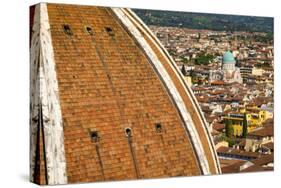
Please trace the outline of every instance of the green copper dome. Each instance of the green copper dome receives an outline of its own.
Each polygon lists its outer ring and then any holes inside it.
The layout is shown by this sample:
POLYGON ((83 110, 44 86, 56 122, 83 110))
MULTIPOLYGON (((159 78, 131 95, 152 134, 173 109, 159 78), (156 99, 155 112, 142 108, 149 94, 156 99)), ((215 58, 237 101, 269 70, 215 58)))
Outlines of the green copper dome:
POLYGON ((235 63, 236 62, 234 57, 232 53, 229 51, 228 51, 224 53, 223 57, 223 61, 224 65, 226 63, 235 63))

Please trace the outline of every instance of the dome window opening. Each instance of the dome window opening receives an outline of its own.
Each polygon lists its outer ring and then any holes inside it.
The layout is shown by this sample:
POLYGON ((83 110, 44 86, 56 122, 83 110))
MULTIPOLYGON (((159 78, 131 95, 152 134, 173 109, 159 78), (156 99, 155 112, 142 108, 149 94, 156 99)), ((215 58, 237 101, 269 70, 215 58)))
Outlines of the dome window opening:
POLYGON ((65 33, 66 34, 70 36, 74 35, 73 34, 69 25, 65 24, 64 26, 63 24, 63 29, 65 33))
POLYGON ((125 134, 127 137, 131 137, 132 136, 132 132, 131 128, 126 128, 125 130, 125 134))
POLYGON ((161 123, 156 123, 155 125, 155 129, 157 133, 162 133, 163 130, 162 127, 161 123))
POLYGON ((97 131, 94 131, 90 133, 90 136, 93 142, 97 142, 101 139, 100 138, 97 131))
POLYGON ((114 36, 114 32, 113 32, 112 28, 108 27, 105 27, 106 32, 110 35, 108 36, 114 36))
POLYGON ((88 26, 87 25, 86 30, 89 35, 93 35, 94 34, 92 28, 88 26))

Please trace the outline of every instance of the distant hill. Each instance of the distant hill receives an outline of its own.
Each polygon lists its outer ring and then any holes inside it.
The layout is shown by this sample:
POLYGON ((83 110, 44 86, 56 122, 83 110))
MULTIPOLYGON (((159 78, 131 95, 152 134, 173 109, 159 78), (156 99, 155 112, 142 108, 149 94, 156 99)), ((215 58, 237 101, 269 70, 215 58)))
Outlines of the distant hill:
POLYGON ((170 11, 146 10, 136 9, 132 9, 145 23, 149 25, 168 26, 184 27, 194 29, 204 29, 222 31, 220 30, 231 31, 241 31, 258 32, 262 32, 273 33, 273 18, 267 17, 244 16, 228 15, 219 14, 197 13, 182 12, 170 11))

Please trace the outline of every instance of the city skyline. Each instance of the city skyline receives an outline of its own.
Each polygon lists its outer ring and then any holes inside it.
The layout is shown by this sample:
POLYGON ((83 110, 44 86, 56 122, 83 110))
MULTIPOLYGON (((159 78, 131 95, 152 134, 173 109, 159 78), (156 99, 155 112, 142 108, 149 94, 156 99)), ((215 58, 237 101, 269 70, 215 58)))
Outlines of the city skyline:
MULTIPOLYGON (((159 14, 167 11, 135 10, 140 17, 144 19, 150 28, 169 52, 185 77, 186 81, 193 91, 200 105, 209 126, 221 164, 222 169, 222 173, 230 173, 264 171, 273 170, 274 136, 273 126, 274 106, 273 95, 274 97, 274 58, 273 35, 272 31, 273 27, 273 18, 227 15, 226 19, 243 18, 242 20, 249 18, 255 21, 245 23, 241 28, 247 28, 246 24, 250 25, 266 19, 272 27, 268 32, 254 32, 255 28, 251 31, 247 30, 234 31, 240 23, 236 23, 231 27, 226 30, 220 29, 223 25, 211 27, 202 25, 195 22, 192 26, 180 24, 174 21, 180 18, 193 18, 208 19, 208 16, 217 18, 224 15, 177 12, 170 11, 161 18, 159 14), (168 14, 171 18, 169 21, 164 21, 168 14)), ((220 18, 215 21, 219 22, 220 18)))
POLYGON ((208 14, 206 18, 202 14, 184 13, 174 13, 166 11, 147 13, 139 17, 140 12, 125 8, 117 8, 46 3, 40 3, 30 7, 30 180, 35 183, 48 185, 89 182, 186 176, 209 175, 246 172, 269 171, 274 170, 274 56, 273 33, 255 32, 272 30, 273 25, 265 21, 271 18, 260 18, 232 16, 228 17, 208 14), (186 24, 191 24, 192 28, 187 28, 186 24), (215 26, 220 29, 211 30, 215 26), (243 27, 246 31, 240 31, 243 27))

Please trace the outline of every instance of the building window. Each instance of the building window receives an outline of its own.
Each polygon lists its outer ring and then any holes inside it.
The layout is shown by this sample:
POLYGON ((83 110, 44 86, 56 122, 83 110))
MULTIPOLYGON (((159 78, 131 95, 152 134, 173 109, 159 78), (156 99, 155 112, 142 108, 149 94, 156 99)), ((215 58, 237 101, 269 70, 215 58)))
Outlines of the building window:
POLYGON ((92 131, 91 133, 90 131, 90 135, 93 142, 98 142, 100 138, 97 131, 92 131))
POLYGON ((162 127, 161 123, 157 123, 156 122, 155 127, 157 133, 162 133, 162 127))
POLYGON ((105 27, 106 32, 111 36, 114 36, 114 32, 113 32, 112 28, 108 27, 105 27))
POLYGON ((87 26, 86 25, 86 30, 89 35, 93 35, 93 31, 91 27, 87 26))
POLYGON ((69 25, 65 24, 64 26, 63 24, 63 29, 66 34, 70 36, 74 34, 72 32, 69 25))
POLYGON ((131 137, 132 136, 132 132, 131 128, 126 128, 125 130, 125 134, 127 137, 131 137))

